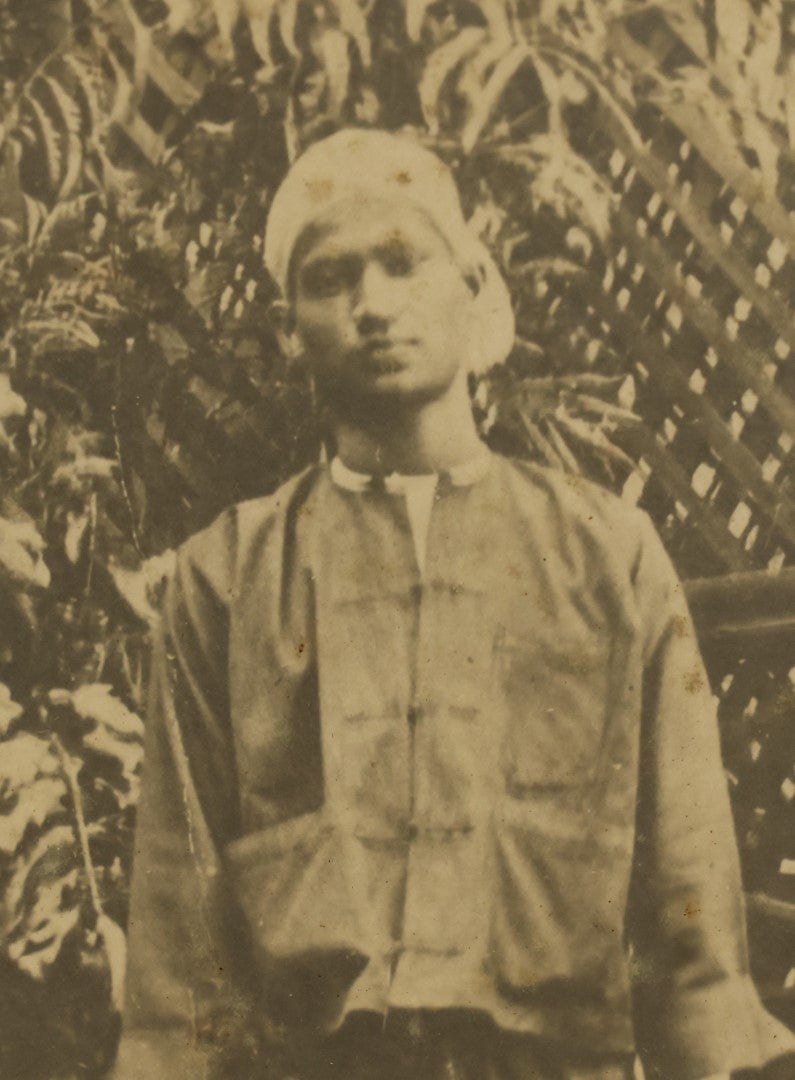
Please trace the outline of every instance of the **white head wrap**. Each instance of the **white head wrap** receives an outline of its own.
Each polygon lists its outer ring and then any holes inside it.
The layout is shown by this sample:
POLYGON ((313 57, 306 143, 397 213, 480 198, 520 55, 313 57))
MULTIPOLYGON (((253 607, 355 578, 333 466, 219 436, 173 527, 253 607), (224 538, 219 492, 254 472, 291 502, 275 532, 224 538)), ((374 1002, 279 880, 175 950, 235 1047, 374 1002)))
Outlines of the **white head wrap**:
POLYGON ((489 252, 465 222, 455 182, 447 166, 436 156, 408 136, 367 129, 347 129, 313 144, 293 165, 275 193, 267 224, 264 251, 267 268, 286 296, 292 252, 305 229, 336 204, 353 199, 365 202, 374 196, 393 199, 421 208, 449 243, 453 251, 481 271, 482 282, 474 302, 471 345, 467 359, 470 371, 484 371, 505 359, 513 346, 515 327, 509 291, 489 252))

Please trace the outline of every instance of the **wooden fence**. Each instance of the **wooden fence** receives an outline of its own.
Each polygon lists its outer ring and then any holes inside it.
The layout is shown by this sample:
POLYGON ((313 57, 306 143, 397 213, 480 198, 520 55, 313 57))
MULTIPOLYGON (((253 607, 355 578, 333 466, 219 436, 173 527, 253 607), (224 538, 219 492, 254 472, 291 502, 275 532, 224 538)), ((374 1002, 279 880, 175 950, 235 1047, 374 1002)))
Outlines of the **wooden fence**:
MULTIPOLYGON (((696 109, 663 97, 645 102, 635 118, 638 141, 605 108, 589 145, 590 159, 620 197, 618 253, 600 286, 586 298, 592 333, 625 358, 639 389, 636 407, 645 424, 624 436, 624 445, 640 466, 625 494, 651 512, 683 577, 720 707, 721 732, 745 874, 754 967, 762 976, 762 992, 773 1009, 795 1026, 795 492, 795 322, 791 308, 795 292, 795 191, 765 192, 759 171, 696 109)), ((654 10, 613 27, 613 47, 635 71, 672 71, 685 64, 706 66, 712 81, 715 111, 727 109, 720 78, 701 42, 683 37, 654 10)))
POLYGON ((752 962, 765 1000, 789 1024, 795 1026, 795 783, 793 779, 793 730, 795 722, 795 568, 786 568, 774 577, 766 571, 753 571, 688 581, 688 597, 711 678, 720 702, 719 713, 723 755, 729 778, 747 893, 752 962))
MULTIPOLYGON (((632 477, 627 494, 649 510, 659 526, 683 577, 766 568, 774 570, 792 562, 795 554, 795 498, 793 494, 793 441, 795 437, 795 324, 790 307, 795 291, 795 227, 790 208, 764 191, 759 173, 690 106, 646 99, 635 117, 632 132, 609 109, 601 108, 584 151, 621 200, 616 223, 618 250, 600 285, 584 297, 588 331, 625 359, 640 391, 636 407, 646 424, 630 435, 627 449, 639 464, 642 480, 632 477)), ((708 57, 696 57, 659 15, 655 12, 613 27, 613 47, 640 74, 688 61, 709 66, 708 57)), ((727 109, 716 82, 715 110, 727 109)))

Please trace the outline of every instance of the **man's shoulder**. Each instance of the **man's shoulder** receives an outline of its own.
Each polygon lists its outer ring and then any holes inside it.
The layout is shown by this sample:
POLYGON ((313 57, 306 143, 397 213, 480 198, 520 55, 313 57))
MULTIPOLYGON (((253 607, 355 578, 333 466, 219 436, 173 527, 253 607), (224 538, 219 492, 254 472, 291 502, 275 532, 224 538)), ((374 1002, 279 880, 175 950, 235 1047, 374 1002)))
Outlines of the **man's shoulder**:
POLYGON ((604 487, 582 476, 515 458, 502 458, 520 503, 525 503, 530 514, 545 513, 554 517, 561 527, 593 533, 605 531, 636 535, 646 531, 648 524, 647 515, 635 505, 604 487))
POLYGON ((228 591, 232 586, 232 580, 241 562, 245 562, 248 552, 267 543, 269 537, 281 533, 289 520, 306 501, 317 482, 321 469, 317 466, 309 466, 283 483, 271 493, 238 502, 225 509, 209 524, 190 536, 177 551, 177 563, 204 577, 219 590, 228 591))
POLYGON ((518 493, 515 499, 527 523, 527 533, 544 552, 544 563, 567 580, 573 576, 593 592, 608 596, 620 595, 646 618, 653 622, 675 602, 681 603, 681 586, 653 522, 645 511, 597 484, 571 474, 511 459, 506 466, 513 487, 518 493))
POLYGON ((322 467, 316 464, 308 466, 285 481, 269 494, 242 501, 234 505, 230 510, 235 519, 239 543, 245 545, 258 537, 275 529, 282 529, 298 510, 306 504, 324 471, 322 467))

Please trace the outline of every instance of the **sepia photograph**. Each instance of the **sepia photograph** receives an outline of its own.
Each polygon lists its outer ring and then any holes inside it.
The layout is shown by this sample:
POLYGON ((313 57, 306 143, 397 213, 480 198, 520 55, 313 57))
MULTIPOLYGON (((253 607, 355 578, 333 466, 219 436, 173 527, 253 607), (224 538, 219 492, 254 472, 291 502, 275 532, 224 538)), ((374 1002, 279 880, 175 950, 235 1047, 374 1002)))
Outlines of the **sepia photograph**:
POLYGON ((795 0, 0 0, 0 1080, 795 1080, 795 0))

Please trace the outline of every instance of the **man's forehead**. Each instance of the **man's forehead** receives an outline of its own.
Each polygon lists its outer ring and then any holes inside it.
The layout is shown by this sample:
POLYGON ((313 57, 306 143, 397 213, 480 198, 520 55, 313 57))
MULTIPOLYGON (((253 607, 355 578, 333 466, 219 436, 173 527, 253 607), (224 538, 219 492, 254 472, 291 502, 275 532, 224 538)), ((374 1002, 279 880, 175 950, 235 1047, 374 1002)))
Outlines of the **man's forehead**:
POLYGON ((430 217, 419 208, 408 203, 390 199, 375 199, 364 202, 351 201, 328 208, 304 229, 295 250, 295 263, 327 257, 336 257, 349 252, 363 253, 369 250, 404 248, 450 252, 450 245, 430 217))

